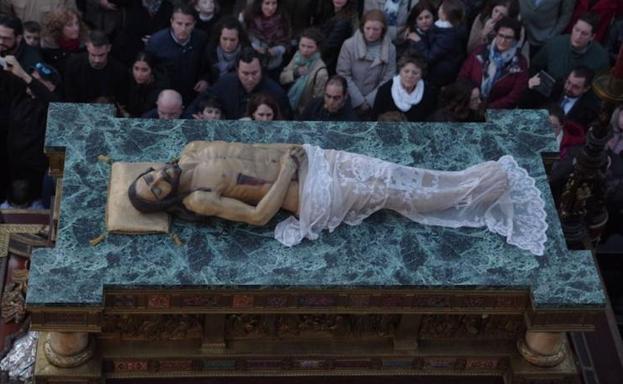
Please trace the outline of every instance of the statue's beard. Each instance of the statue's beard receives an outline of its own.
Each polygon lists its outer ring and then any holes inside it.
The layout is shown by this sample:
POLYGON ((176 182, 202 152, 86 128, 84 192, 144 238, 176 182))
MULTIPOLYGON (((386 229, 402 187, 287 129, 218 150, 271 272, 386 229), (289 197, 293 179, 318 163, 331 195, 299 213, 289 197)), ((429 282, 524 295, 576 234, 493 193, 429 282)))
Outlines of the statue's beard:
POLYGON ((181 168, 175 163, 173 165, 175 170, 174 175, 165 177, 165 179, 171 186, 171 190, 168 195, 164 198, 156 201, 148 200, 138 195, 136 188, 136 183, 148 173, 154 171, 154 169, 150 168, 138 176, 133 183, 129 186, 128 195, 130 201, 135 208, 141 212, 146 213, 153 213, 157 212, 168 211, 172 206, 180 204, 187 194, 177 195, 181 177, 181 168))
POLYGON ((153 171, 153 169, 149 169, 137 177, 137 178, 130 186, 128 192, 128 196, 133 206, 139 211, 145 213, 167 212, 177 217, 187 221, 198 222, 205 222, 209 218, 197 214, 186 209, 183 203, 184 198, 194 191, 189 191, 182 193, 178 192, 182 171, 178 164, 174 163, 175 170, 174 177, 169 176, 166 180, 171 184, 172 188, 170 193, 164 199, 157 201, 149 201, 137 195, 136 188, 136 182, 147 173, 153 171))

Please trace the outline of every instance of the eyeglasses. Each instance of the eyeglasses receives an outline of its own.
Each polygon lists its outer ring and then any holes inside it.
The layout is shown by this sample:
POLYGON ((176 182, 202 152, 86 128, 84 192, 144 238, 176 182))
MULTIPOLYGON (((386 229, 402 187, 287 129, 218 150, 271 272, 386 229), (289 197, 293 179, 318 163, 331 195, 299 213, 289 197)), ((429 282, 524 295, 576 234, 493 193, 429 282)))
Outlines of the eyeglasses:
POLYGON ((515 37, 510 35, 506 35, 499 33, 496 36, 501 39, 510 41, 515 40, 515 37))

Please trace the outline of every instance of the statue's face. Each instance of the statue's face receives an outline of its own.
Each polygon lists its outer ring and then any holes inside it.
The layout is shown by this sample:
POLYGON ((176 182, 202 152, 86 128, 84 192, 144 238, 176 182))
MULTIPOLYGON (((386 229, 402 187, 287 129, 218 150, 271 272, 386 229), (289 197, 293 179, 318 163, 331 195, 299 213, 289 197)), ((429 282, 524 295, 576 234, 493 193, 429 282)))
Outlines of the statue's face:
POLYGON ((167 164, 162 168, 150 171, 139 178, 136 183, 136 193, 141 198, 148 201, 160 201, 167 198, 171 193, 181 174, 181 170, 177 164, 167 164))

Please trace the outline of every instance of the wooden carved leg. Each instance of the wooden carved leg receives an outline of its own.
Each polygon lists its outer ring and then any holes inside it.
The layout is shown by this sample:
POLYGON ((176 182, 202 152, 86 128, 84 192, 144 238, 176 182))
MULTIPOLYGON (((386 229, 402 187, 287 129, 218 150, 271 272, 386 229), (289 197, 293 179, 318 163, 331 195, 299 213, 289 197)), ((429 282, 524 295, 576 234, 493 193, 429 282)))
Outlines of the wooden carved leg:
POLYGON ((564 337, 564 333, 556 332, 544 332, 526 331, 525 338, 518 340, 517 344, 520 354, 531 364, 541 367, 551 367, 556 366, 562 362, 565 358, 564 337))
POLYGON ((226 349, 225 334, 225 315, 221 314, 217 314, 213 315, 205 315, 204 320, 204 325, 202 347, 203 352, 221 352, 226 349))
POLYGON ((77 332, 73 333, 67 332, 49 332, 44 345, 44 349, 45 355, 49 363, 60 368, 73 368, 84 364, 93 356, 94 350, 94 343, 90 338, 88 333, 83 333, 77 332))
POLYGON ((412 351, 418 349, 418 342, 417 340, 421 323, 422 316, 418 314, 402 314, 398 328, 394 336, 393 343, 395 350, 408 350, 412 351))

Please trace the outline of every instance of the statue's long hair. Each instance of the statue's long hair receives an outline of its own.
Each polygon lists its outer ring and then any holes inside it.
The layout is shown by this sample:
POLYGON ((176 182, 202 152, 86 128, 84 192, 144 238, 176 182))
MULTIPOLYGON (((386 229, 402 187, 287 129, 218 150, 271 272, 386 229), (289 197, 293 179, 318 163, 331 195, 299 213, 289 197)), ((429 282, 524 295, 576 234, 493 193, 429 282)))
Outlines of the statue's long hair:
POLYGON ((178 194, 178 190, 181 177, 166 180, 171 184, 172 189, 167 198, 157 201, 147 200, 139 196, 136 190, 136 184, 138 180, 148 173, 154 171, 154 168, 149 168, 138 176, 129 187, 128 192, 128 196, 131 203, 137 210, 143 213, 147 213, 166 212, 184 220, 196 222, 199 221, 205 221, 206 218, 188 210, 184 207, 183 202, 184 198, 189 195, 192 191, 186 193, 178 194))

